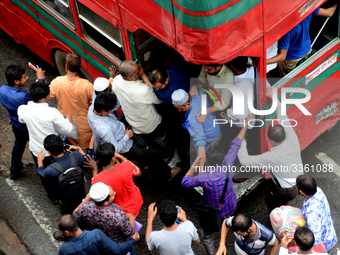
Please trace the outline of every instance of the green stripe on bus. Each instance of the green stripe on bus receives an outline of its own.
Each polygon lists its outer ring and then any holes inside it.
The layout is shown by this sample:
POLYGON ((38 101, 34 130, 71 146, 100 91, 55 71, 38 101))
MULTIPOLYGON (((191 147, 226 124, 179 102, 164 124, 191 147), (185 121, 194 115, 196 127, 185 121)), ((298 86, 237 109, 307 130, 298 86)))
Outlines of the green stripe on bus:
MULTIPOLYGON (((308 84, 305 88, 306 89, 310 91, 311 91, 319 85, 328 78, 334 73, 340 70, 340 62, 337 62, 332 66, 322 73, 316 78, 309 83, 308 84)), ((268 121, 263 121, 266 123, 260 128, 265 128, 270 122, 270 120, 274 119, 276 116, 276 111, 271 114, 266 116, 266 119, 268 119, 268 121)), ((305 77, 302 77, 295 83, 290 86, 291 87, 298 87, 304 84, 305 80, 305 77), (301 85, 301 79, 303 79, 303 83, 301 85)), ((305 97, 305 94, 301 93, 294 93, 293 95, 288 98, 291 99, 300 99, 305 97)), ((271 107, 272 103, 270 102, 260 109, 262 110, 268 109, 271 107)), ((293 105, 291 104, 287 104, 287 109, 291 106, 293 105)), ((279 95, 278 97, 280 101, 281 99, 281 95, 279 95)))
POLYGON ((158 0, 152 0, 157 4, 176 18, 177 18, 180 23, 186 27, 200 29, 205 30, 209 30, 232 21, 241 17, 252 9, 263 1, 260 0, 248 0, 245 5, 245 1, 241 1, 213 15, 207 16, 195 16, 183 13, 180 9, 172 5, 170 1, 158 0))
POLYGON ((86 56, 83 50, 84 49, 95 56, 103 62, 108 66, 115 65, 114 63, 110 61, 98 52, 97 50, 90 46, 75 34, 67 27, 61 23, 56 19, 44 10, 39 6, 28 0, 22 0, 34 9, 38 13, 47 20, 39 19, 38 18, 35 13, 31 11, 28 7, 19 0, 9 0, 19 8, 30 16, 57 38, 64 43, 76 53, 86 60, 89 64, 105 75, 109 76, 109 72, 108 68, 98 62, 98 61, 88 54, 86 56), (61 34, 55 27, 61 31, 71 38, 73 41, 61 34), (55 26, 50 25, 47 21, 51 22, 55 26), (80 44, 83 48, 79 47, 80 44), (76 42, 77 44, 73 43, 76 42))
MULTIPOLYGON (((205 12, 209 11, 214 10, 234 0, 216 0, 212 1, 202 0, 194 0, 196 1, 188 0, 175 0, 177 4, 181 6, 183 8, 190 11, 201 12, 205 12)), ((244 2, 246 2, 246 0, 241 1, 244 2)))

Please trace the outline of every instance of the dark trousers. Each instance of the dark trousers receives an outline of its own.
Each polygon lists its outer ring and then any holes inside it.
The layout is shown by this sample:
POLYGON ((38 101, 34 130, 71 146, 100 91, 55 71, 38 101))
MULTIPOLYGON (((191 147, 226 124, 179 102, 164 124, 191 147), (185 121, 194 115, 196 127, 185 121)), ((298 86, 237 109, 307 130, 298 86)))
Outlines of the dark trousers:
MULTIPOLYGON (((47 193, 48 197, 51 201, 53 201, 57 200, 57 189, 55 181, 54 181, 49 178, 42 178, 41 181, 47 193)), ((53 158, 52 156, 46 156, 43 162, 43 166, 46 168, 49 164, 50 165, 53 158)), ((38 168, 37 157, 31 152, 34 162, 37 168, 38 168)))
POLYGON ((149 166, 148 170, 154 174, 158 179, 163 180, 167 180, 171 178, 171 169, 165 162, 162 158, 161 153, 155 149, 151 148, 147 149, 142 149, 140 148, 134 143, 130 150, 126 153, 122 153, 122 155, 130 160, 143 169, 145 166, 149 165, 149 166))
POLYGON ((26 143, 29 141, 29 137, 28 130, 22 130, 12 125, 12 130, 15 136, 15 140, 14 145, 12 152, 11 166, 10 170, 11 174, 18 175, 20 175, 23 168, 22 157, 25 150, 26 143))
POLYGON ((266 196, 266 203, 270 211, 277 207, 281 206, 282 205, 287 205, 287 202, 293 199, 298 195, 298 191, 295 185, 293 188, 284 189, 279 187, 272 181, 271 182, 271 187, 269 191, 266 196))
POLYGON ((162 103, 155 106, 158 112, 162 117, 162 121, 165 127, 167 135, 168 143, 168 150, 171 156, 176 148, 180 161, 179 165, 184 168, 189 168, 190 166, 189 154, 190 142, 190 135, 183 127, 181 122, 184 114, 177 111, 177 109, 171 104, 162 103))

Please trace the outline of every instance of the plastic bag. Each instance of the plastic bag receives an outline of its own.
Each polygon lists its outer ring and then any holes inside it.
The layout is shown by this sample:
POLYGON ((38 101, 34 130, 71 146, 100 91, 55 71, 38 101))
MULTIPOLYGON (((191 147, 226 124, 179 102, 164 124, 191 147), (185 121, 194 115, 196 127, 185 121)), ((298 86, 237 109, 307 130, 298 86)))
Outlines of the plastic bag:
MULTIPOLYGON (((295 228, 299 226, 303 227, 306 223, 306 220, 300 209, 295 207, 287 206, 282 206, 274 209, 270 214, 270 219, 273 231, 278 237, 283 238, 283 236, 288 235, 294 239, 295 228)), ((325 253, 326 249, 323 243, 321 241, 317 246, 313 246, 312 251, 319 253, 325 253)), ((293 253, 298 252, 298 247, 293 245, 294 246, 288 246, 289 254, 293 253)))

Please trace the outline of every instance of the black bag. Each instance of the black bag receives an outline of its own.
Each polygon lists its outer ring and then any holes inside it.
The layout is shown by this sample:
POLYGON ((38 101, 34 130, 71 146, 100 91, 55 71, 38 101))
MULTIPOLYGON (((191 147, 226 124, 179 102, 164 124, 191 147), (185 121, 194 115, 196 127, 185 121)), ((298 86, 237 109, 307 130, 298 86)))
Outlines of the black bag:
POLYGON ((227 172, 226 182, 225 184, 219 204, 219 208, 216 208, 212 206, 199 202, 195 202, 197 212, 199 220, 201 226, 204 231, 209 233, 214 232, 219 232, 223 223, 220 214, 220 208, 222 207, 228 185, 229 180, 228 175, 228 170, 227 172))
POLYGON ((74 209, 80 204, 85 196, 84 174, 81 168, 77 166, 77 161, 76 154, 72 152, 69 154, 71 161, 71 166, 69 169, 65 169, 63 165, 58 162, 54 162, 49 166, 56 169, 60 174, 57 180, 57 194, 58 200, 61 206, 62 214, 73 214, 74 209))
POLYGON ((134 142, 137 146, 138 147, 141 149, 149 149, 151 147, 150 143, 146 137, 142 135, 138 134, 134 134, 133 137, 134 142))

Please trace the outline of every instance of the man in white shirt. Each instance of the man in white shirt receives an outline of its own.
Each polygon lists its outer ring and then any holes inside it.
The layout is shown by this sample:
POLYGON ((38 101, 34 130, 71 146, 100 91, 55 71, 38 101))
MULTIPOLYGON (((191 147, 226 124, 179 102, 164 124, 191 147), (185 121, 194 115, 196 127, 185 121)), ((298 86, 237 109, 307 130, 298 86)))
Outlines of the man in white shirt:
POLYGON ((112 84, 112 88, 116 95, 122 107, 126 120, 132 128, 134 134, 148 135, 146 137, 151 140, 156 142, 160 149, 164 160, 166 161, 170 158, 167 152, 167 142, 165 129, 161 124, 162 118, 156 111, 154 104, 160 104, 161 100, 158 99, 153 90, 152 87, 148 86, 149 82, 148 78, 142 69, 134 62, 130 60, 127 60, 122 62, 119 68, 121 74, 114 78, 112 84), (145 83, 143 83, 138 79, 142 78, 145 83))
MULTIPOLYGON (((262 168, 262 170, 270 172, 273 181, 273 185, 267 196, 267 205, 269 209, 274 209, 274 208, 285 204, 296 197, 298 193, 296 186, 296 178, 301 174, 303 174, 302 161, 301 157, 299 140, 294 130, 289 121, 286 121, 284 127, 281 125, 272 126, 273 121, 270 124, 267 135, 273 148, 269 151, 259 155, 253 156, 248 155, 246 147, 248 143, 244 140, 238 153, 238 157, 242 165, 262 168)), ((281 103, 278 101, 276 112, 278 120, 282 121, 288 117, 281 115, 281 103)), ((267 97, 272 99, 272 91, 269 87, 267 90, 267 97)))
POLYGON ((57 134, 54 125, 58 126, 60 129, 66 133, 70 133, 73 129, 73 124, 66 118, 55 108, 49 107, 47 102, 47 98, 50 92, 50 88, 45 84, 39 81, 32 84, 30 88, 30 94, 33 100, 26 105, 21 105, 18 109, 18 117, 20 122, 26 124, 29 132, 29 148, 31 152, 36 165, 37 167, 37 156, 42 149, 45 155, 44 165, 45 167, 51 163, 49 162, 53 159, 46 150, 44 150, 43 142, 46 137, 51 134, 57 134))
MULTIPOLYGON (((302 227, 298 226, 295 231, 294 236, 294 238, 295 242, 299 249, 299 252, 292 254, 323 254, 325 255, 329 253, 317 253, 312 250, 313 246, 314 246, 315 240, 313 232, 306 226, 302 227)), ((281 240, 281 246, 279 251, 279 255, 288 255, 288 247, 289 243, 294 239, 288 235, 285 235, 281 240)))

